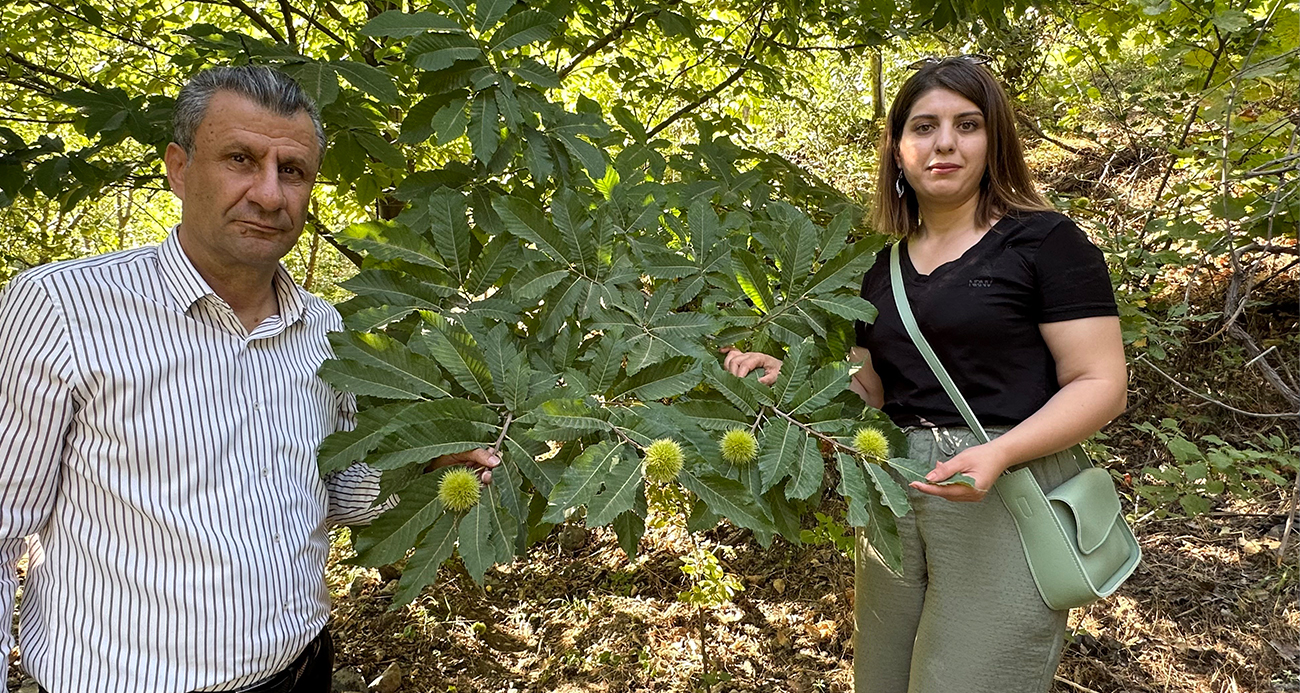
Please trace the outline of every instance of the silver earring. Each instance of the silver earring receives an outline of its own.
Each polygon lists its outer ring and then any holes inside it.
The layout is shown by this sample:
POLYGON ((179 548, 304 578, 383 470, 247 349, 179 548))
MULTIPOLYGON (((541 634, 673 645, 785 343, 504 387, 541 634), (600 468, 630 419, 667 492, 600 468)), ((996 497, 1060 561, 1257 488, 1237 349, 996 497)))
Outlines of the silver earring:
POLYGON ((900 171, 898 176, 895 182, 895 189, 899 198, 903 198, 905 191, 903 184, 904 177, 902 172, 900 171))

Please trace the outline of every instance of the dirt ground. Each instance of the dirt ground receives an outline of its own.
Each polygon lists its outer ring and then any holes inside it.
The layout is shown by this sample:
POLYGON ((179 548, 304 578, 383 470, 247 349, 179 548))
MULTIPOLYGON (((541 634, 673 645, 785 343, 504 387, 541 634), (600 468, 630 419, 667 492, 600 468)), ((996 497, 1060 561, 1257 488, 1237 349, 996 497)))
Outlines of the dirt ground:
MULTIPOLYGON (((610 532, 570 529, 537 546, 526 559, 491 571, 482 590, 452 563, 420 600, 395 611, 387 610, 395 584, 374 571, 333 561, 328 576, 336 599, 334 622, 340 667, 354 667, 369 682, 396 663, 401 691, 446 692, 792 691, 852 691, 852 566, 832 545, 794 546, 780 540, 764 550, 745 533, 725 526, 701 539, 723 557, 724 569, 740 578, 746 588, 727 606, 707 613, 708 673, 702 667, 698 611, 676 599, 687 584, 678 559, 690 550, 689 537, 670 527, 647 532, 638 557, 629 563, 610 532)), ((1104 693, 1160 691, 1230 693, 1300 691, 1300 611, 1297 607, 1297 567, 1293 548, 1285 565, 1276 558, 1284 502, 1278 497, 1250 508, 1194 519, 1147 520, 1136 527, 1146 558, 1136 575, 1111 599, 1071 613, 1069 637, 1053 693, 1104 693)))

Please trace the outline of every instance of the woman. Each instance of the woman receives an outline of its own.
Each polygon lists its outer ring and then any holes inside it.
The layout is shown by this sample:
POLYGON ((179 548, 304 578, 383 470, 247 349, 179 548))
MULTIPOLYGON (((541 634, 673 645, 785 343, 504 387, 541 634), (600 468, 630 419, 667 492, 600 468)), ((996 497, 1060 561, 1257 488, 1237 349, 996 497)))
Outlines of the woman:
MULTIPOLYGON (((874 325, 859 324, 854 359, 862 361, 849 386, 907 431, 911 456, 935 464, 926 480, 936 483, 960 472, 974 478, 974 487, 915 482, 908 491, 915 512, 899 520, 905 559, 903 576, 893 575, 859 537, 856 573, 855 683, 858 693, 1042 692, 1049 689, 1061 650, 1068 612, 1048 610, 1035 589, 1013 521, 992 484, 1008 467, 1028 465, 1046 491, 1078 471, 1066 449, 1090 436, 1125 408, 1126 372, 1119 322, 1103 256, 1071 220, 1053 211, 1032 186, 1007 96, 987 70, 968 57, 926 61, 902 87, 891 108, 881 143, 874 225, 900 237, 904 287, 920 328, 994 440, 979 445, 903 328, 891 293, 887 250, 881 252, 863 280, 862 295, 880 310, 874 325)), ((730 350, 724 365, 739 377, 763 366, 765 382, 774 379, 781 362, 765 354, 730 350)))

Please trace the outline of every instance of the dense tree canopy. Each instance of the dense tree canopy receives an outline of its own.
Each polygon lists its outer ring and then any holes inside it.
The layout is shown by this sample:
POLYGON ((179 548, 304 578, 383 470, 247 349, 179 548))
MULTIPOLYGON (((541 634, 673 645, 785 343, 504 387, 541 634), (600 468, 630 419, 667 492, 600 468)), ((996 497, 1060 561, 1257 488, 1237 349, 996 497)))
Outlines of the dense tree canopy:
MULTIPOLYGON (((385 492, 401 491, 401 504, 356 539, 361 561, 387 564, 418 546, 403 582, 404 599, 426 584, 455 545, 475 577, 575 511, 593 525, 612 524, 630 553, 661 485, 643 480, 643 449, 672 438, 682 450, 692 527, 710 527, 721 516, 767 540, 778 534, 798 542, 800 520, 830 490, 848 500, 848 518, 894 560, 893 517, 907 511, 907 501, 882 464, 911 475, 899 431, 844 390, 852 321, 875 315, 854 287, 884 239, 862 226, 872 145, 885 92, 920 54, 985 53, 1014 96, 1026 137, 1098 164, 1090 171, 1059 172, 1052 193, 1109 251, 1132 353, 1156 368, 1180 348, 1190 324, 1221 321, 1226 365, 1250 363, 1271 393, 1251 414, 1293 415, 1300 407, 1296 374, 1268 346, 1294 346, 1294 338, 1250 331, 1241 319, 1254 289, 1295 269, 1298 37, 1293 8, 1279 1, 1104 0, 1086 4, 973 2, 623 2, 463 0, 418 4, 297 0, 108 3, 19 0, 2 9, 5 81, 0 87, 0 203, 6 276, 38 263, 136 244, 176 219, 160 170, 173 95, 193 71, 214 64, 269 63, 294 75, 319 103, 330 142, 303 251, 287 259, 305 285, 338 300, 348 326, 322 376, 362 398, 358 430, 333 436, 322 449, 323 471, 364 459, 386 471, 385 492), (481 445, 501 445, 507 460, 483 501, 461 513, 437 499, 437 477, 418 473, 431 456, 481 445), (715 349, 733 343, 781 355, 788 364, 771 388, 722 372, 715 349), (1197 272, 1223 279, 1222 310, 1200 312, 1170 287, 1191 286, 1197 272), (761 449, 752 465, 724 458, 717 440, 732 428, 756 432, 761 449), (885 432, 894 449, 878 458, 854 449, 852 434, 868 424, 885 432), (1132 172, 1128 189, 1110 171, 1132 172)), ((1169 445, 1172 464, 1150 467, 1143 497, 1192 512, 1296 464, 1293 442, 1271 431, 1257 440, 1194 439, 1172 420, 1147 427, 1169 445), (1278 466, 1245 464, 1251 454, 1279 456, 1278 466)))

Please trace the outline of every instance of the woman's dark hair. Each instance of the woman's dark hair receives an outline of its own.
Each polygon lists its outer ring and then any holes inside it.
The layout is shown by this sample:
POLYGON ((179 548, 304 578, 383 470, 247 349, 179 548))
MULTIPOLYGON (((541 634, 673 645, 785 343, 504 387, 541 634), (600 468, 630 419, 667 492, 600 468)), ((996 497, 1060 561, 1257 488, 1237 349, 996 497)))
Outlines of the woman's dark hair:
POLYGON ((975 219, 983 224, 1012 211, 1049 210, 1052 206, 1035 189, 1015 127, 1014 114, 1007 94, 986 68, 959 57, 951 57, 926 64, 904 83, 892 103, 880 141, 875 204, 871 220, 877 231, 905 237, 915 232, 920 222, 917 199, 912 188, 904 179, 902 196, 897 196, 895 186, 901 172, 897 159, 898 144, 913 106, 922 96, 936 89, 947 89, 977 105, 984 116, 988 141, 985 173, 981 181, 980 196, 975 219))

